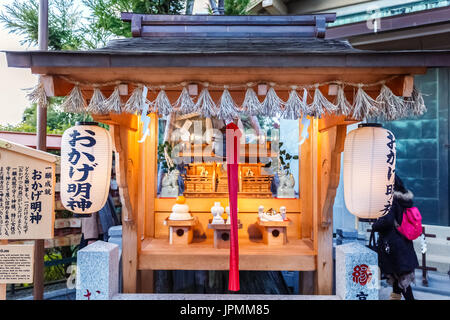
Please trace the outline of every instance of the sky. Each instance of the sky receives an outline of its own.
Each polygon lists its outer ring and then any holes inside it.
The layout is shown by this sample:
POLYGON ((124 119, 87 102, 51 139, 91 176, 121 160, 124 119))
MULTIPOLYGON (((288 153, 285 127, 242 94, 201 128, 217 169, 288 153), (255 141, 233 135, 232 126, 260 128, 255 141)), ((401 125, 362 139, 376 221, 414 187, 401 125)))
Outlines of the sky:
MULTIPOLYGON (((5 53, 0 52, 0 124, 4 125, 8 123, 13 124, 19 123, 22 119, 22 113, 29 103, 26 97, 27 92, 23 89, 34 87, 37 83, 37 75, 32 75, 30 69, 14 68, 8 68, 7 66, 5 53)), ((9 50, 18 50, 20 51, 32 49, 25 45, 21 45, 20 42, 21 38, 18 36, 13 34, 9 34, 2 24, 0 26, 0 51, 9 50)), ((0 0, 1 7, 0 10, 3 10, 3 5, 11 3, 13 0, 0 0)))
MULTIPOLYGON (((11 124, 16 124, 21 122, 24 109, 29 105, 28 99, 26 97, 27 92, 25 89, 34 87, 37 83, 37 76, 32 74, 30 69, 14 68, 8 68, 7 66, 5 53, 0 52, 0 125, 11 124)), ((15 51, 34 50, 35 48, 20 44, 21 37, 9 33, 1 23, 0 26, 0 51, 15 51)), ((194 7, 194 13, 207 13, 207 6, 208 0, 195 0, 194 7)), ((0 0, 0 10, 3 10, 4 5, 12 3, 14 0, 0 0)))

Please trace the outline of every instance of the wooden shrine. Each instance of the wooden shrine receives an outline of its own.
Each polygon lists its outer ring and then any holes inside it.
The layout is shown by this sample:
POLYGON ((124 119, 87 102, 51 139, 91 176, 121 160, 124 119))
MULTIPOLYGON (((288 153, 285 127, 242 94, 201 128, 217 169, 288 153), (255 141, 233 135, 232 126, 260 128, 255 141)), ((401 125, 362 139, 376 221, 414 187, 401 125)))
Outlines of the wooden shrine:
MULTIPOLYGON (((44 75, 46 96, 72 96, 79 88, 88 105, 93 98, 94 90, 100 90, 106 98, 119 95, 119 111, 111 109, 112 98, 103 107, 88 109, 96 121, 108 124, 114 145, 118 186, 122 203, 123 245, 123 289, 124 293, 153 292, 153 270, 229 270, 229 251, 214 248, 214 229, 208 229, 212 206, 219 201, 224 208, 228 205, 226 174, 219 170, 224 157, 188 166, 185 175, 185 197, 191 214, 198 219, 190 234, 174 237, 189 241, 191 234, 194 240, 188 245, 174 246, 169 243, 169 228, 164 224, 176 199, 158 197, 158 144, 174 135, 168 130, 166 139, 160 139, 160 128, 176 117, 177 106, 185 107, 190 96, 196 103, 206 87, 216 105, 232 105, 222 98, 224 91, 231 96, 235 104, 241 108, 249 88, 254 89, 261 105, 276 93, 286 107, 295 90, 302 98, 304 119, 311 121, 307 127, 298 115, 299 141, 305 141, 298 147, 299 197, 282 199, 269 195, 269 176, 263 174, 260 159, 252 166, 242 163, 240 169, 241 193, 238 198, 238 217, 243 228, 239 230, 239 270, 277 270, 300 271, 302 281, 310 277, 314 284, 314 294, 332 294, 333 282, 332 236, 333 206, 340 175, 341 158, 348 125, 360 121, 350 109, 362 99, 355 99, 355 91, 375 101, 383 89, 415 106, 420 99, 414 87, 413 75, 425 74, 427 66, 450 65, 449 52, 370 52, 353 49, 346 41, 325 39, 326 23, 334 21, 335 14, 292 16, 166 16, 124 13, 121 18, 131 22, 133 38, 114 40, 104 48, 90 51, 40 51, 6 52, 9 67, 30 68, 33 73, 44 75), (267 239, 268 244, 280 238, 285 245, 268 246, 262 241, 253 241, 258 229, 257 214, 259 205, 269 208, 285 207, 290 222, 277 237, 267 239), (144 110, 145 104, 133 105, 130 101, 137 101, 143 86, 150 89, 145 99, 156 102, 144 110), (339 112, 318 105, 318 101, 335 101, 339 98, 341 102, 339 112), (170 108, 173 104, 175 111, 165 114, 163 106, 170 108), (163 98, 162 89, 167 96, 169 104, 163 98), (199 92, 189 91, 191 84, 199 92), (261 84, 265 84, 265 90, 258 90, 261 84), (201 191, 206 197, 195 197, 201 191), (308 133, 301 137, 302 128, 308 133), (151 109, 158 104, 158 110, 151 109)), ((189 136, 180 135, 186 145, 192 145, 189 136)), ((257 117, 270 117, 270 109, 257 117)), ((205 142, 217 145, 217 139, 205 142)))

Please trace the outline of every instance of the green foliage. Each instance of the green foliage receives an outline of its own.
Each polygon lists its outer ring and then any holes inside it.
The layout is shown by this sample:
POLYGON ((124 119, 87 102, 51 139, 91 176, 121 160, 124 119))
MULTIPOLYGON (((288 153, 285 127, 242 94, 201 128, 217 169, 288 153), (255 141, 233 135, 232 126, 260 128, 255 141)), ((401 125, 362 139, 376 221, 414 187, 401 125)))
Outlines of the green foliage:
POLYGON ((243 15, 247 14, 247 8, 250 1, 251 0, 225 0, 225 15, 243 15))
MULTIPOLYGON (((289 154, 286 150, 282 148, 283 144, 283 142, 279 142, 279 159, 280 163, 279 164, 282 169, 288 174, 290 173, 290 166, 291 160, 299 160, 298 155, 293 155, 289 154)), ((274 165, 278 167, 278 161, 275 161, 275 163, 272 163, 272 161, 270 161, 263 167, 270 167, 274 165)))
MULTIPOLYGON (((92 121, 92 116, 85 114, 79 114, 63 112, 59 107, 63 99, 64 98, 50 98, 50 104, 47 111, 47 133, 52 134, 62 134, 67 129, 74 125, 78 121, 92 121)), ((3 131, 28 132, 36 132, 36 121, 37 115, 36 113, 37 109, 35 104, 27 108, 26 108, 23 114, 22 122, 16 125, 0 125, 0 130, 3 131)))
POLYGON ((164 149, 167 149, 167 153, 170 155, 172 152, 172 147, 169 142, 168 143, 167 141, 163 143, 158 145, 158 163, 161 163, 162 167, 163 170, 168 171, 173 171, 171 170, 175 169, 175 165, 169 168, 168 165, 168 164, 164 155, 164 149))
MULTIPOLYGON (((81 13, 74 5, 73 1, 69 0, 53 0, 49 8, 48 44, 50 50, 75 50, 83 46, 83 36, 80 31, 79 25, 81 13)), ((5 5, 4 9, 0 15, 0 20, 10 32, 23 36, 22 44, 34 45, 38 45, 38 23, 39 1, 35 0, 25 1, 16 0, 10 5, 5 5)))
POLYGON ((105 44, 107 40, 115 36, 131 37, 131 28, 130 23, 122 22, 120 16, 120 12, 129 12, 145 14, 181 14, 184 8, 184 1, 180 0, 93 0, 83 0, 83 4, 90 9, 91 14, 89 18, 89 24, 84 30, 92 35, 92 39, 96 39, 101 43, 105 44))
MULTIPOLYGON (((64 267, 63 265, 55 265, 53 266, 45 267, 44 270, 44 281, 46 282, 64 279, 66 278, 64 267)), ((62 254, 59 252, 55 250, 49 250, 49 251, 44 257, 44 261, 49 261, 58 260, 62 259, 62 254)))

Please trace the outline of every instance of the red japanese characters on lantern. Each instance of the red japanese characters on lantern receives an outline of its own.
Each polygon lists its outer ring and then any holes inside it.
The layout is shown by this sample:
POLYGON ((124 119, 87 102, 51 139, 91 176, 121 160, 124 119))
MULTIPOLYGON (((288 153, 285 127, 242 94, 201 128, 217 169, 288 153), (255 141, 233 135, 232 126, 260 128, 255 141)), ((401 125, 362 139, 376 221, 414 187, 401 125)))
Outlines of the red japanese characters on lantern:
POLYGON ((352 275, 353 279, 353 283, 354 282, 363 286, 364 286, 368 283, 369 283, 372 278, 372 273, 369 267, 365 264, 361 264, 354 267, 352 275))

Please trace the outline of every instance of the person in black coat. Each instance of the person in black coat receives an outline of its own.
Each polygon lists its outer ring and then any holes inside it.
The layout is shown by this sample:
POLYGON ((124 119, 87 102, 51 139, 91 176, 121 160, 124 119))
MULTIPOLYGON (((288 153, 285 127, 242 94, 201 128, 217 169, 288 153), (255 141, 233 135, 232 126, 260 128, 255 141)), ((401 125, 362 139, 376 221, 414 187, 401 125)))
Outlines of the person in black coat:
POLYGON ((386 277, 389 284, 393 286, 393 292, 390 299, 396 300, 400 300, 403 293, 405 300, 414 300, 414 298, 410 284, 414 281, 414 271, 419 265, 412 241, 403 236, 400 232, 397 231, 397 226, 401 225, 404 211, 413 206, 413 193, 405 188, 401 179, 396 174, 395 178, 393 204, 388 214, 378 219, 372 226, 373 231, 379 234, 377 245, 379 264, 382 274, 386 277))

